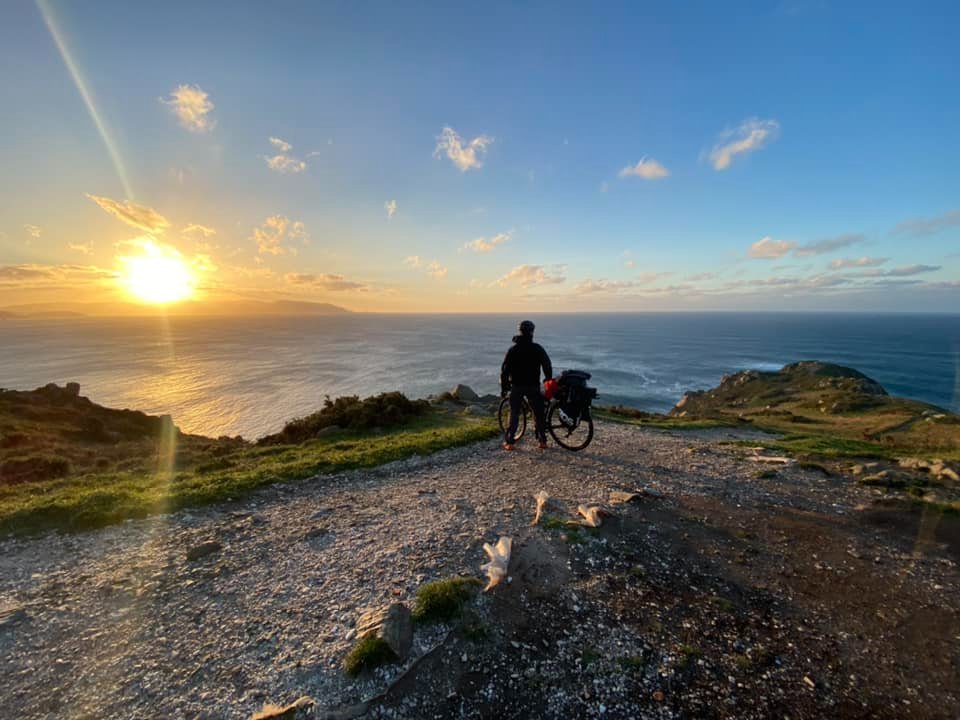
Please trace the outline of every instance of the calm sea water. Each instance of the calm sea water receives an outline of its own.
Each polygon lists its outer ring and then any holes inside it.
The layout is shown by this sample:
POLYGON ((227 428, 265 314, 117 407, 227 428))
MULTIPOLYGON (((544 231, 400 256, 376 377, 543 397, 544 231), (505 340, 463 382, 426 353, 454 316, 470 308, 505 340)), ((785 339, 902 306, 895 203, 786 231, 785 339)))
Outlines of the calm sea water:
MULTIPOLYGON (((500 363, 518 318, 500 315, 439 316, 349 315, 333 317, 245 318, 95 319, 0 321, 0 387, 30 389, 51 382, 79 381, 84 395, 101 404, 171 414, 182 430, 210 435, 235 434, 254 437, 279 429, 286 420, 318 409, 325 395, 370 394, 397 388, 412 397, 422 397, 465 382, 480 392, 497 392, 500 363)), ((960 316, 925 315, 749 314, 657 314, 546 315, 537 317, 537 338, 548 350, 556 368, 581 368, 592 372, 603 403, 620 403, 651 410, 667 410, 688 390, 714 386, 723 374, 746 368, 773 369, 800 359, 819 359, 855 367, 881 382, 891 392, 960 411, 960 316)))

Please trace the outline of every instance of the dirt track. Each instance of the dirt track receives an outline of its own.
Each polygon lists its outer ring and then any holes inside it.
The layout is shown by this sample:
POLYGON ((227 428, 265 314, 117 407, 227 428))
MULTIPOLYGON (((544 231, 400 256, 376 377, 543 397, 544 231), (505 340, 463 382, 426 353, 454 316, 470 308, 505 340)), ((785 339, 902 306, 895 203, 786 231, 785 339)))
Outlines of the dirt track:
POLYGON ((125 524, 97 532, 0 542, 0 716, 30 718, 246 718, 266 701, 284 703, 306 693, 328 708, 351 706, 393 688, 366 709, 370 717, 954 717, 960 690, 960 585, 957 520, 878 506, 875 492, 842 478, 792 466, 764 479, 736 448, 720 445, 726 433, 669 433, 601 423, 595 443, 584 453, 538 452, 528 443, 509 455, 489 442, 379 469, 272 488, 242 502, 125 524), (352 624, 362 609, 411 597, 421 582, 460 573, 476 574, 484 558, 481 546, 503 534, 516 538, 511 582, 480 599, 476 608, 491 634, 476 642, 442 626, 418 633, 409 673, 394 665, 357 681, 344 677, 340 663, 354 640, 352 624), (605 502, 611 491, 642 487, 664 493, 624 507, 595 533, 530 527, 534 492, 545 489, 555 500, 551 516, 572 517, 579 503, 605 502), (223 547, 202 558, 188 561, 186 551, 214 539, 223 547))

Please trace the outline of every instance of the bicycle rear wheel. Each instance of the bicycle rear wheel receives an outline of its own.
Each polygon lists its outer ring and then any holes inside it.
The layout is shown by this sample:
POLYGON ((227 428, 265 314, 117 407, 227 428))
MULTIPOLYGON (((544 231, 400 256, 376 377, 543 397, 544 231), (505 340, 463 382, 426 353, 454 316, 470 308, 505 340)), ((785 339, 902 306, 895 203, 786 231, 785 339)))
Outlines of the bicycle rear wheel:
POLYGON ((567 417, 560 408, 559 404, 551 404, 547 416, 547 428, 553 438, 561 447, 573 451, 578 451, 587 447, 593 439, 594 427, 589 408, 585 409, 579 419, 567 417))
MULTIPOLYGON (((509 397, 502 399, 498 412, 498 420, 501 433, 505 434, 509 425, 510 407, 510 402, 509 397)), ((519 420, 517 430, 513 441, 519 440, 524 435, 528 421, 528 416, 532 413, 528 404, 524 399, 523 407, 523 411, 519 420)))

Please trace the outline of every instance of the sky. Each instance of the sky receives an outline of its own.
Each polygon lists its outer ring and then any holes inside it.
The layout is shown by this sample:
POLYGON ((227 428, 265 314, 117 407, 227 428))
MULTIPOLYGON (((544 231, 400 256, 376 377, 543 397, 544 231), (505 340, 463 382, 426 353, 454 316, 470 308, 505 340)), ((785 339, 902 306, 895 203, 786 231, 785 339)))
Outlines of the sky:
POLYGON ((870 3, 793 0, 728 3, 492 3, 173 2, 153 3, 6 0, 0 14, 0 158, 0 306, 162 300, 172 284, 185 283, 197 303, 279 299, 329 302, 358 311, 415 312, 723 310, 954 311, 960 308, 960 83, 960 7, 953 3, 870 3))

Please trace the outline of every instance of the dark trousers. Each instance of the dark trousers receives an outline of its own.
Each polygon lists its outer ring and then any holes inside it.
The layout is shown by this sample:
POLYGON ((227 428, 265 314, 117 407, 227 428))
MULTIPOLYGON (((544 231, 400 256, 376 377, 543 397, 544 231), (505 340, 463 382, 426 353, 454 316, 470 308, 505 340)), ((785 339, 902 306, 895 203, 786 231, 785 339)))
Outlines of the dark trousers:
POLYGON ((545 441, 546 437, 545 407, 544 398, 540 391, 539 386, 521 386, 512 388, 510 392, 510 416, 509 425, 505 435, 505 442, 513 444, 523 410, 523 402, 526 397, 533 411, 535 423, 535 433, 538 440, 545 441))

